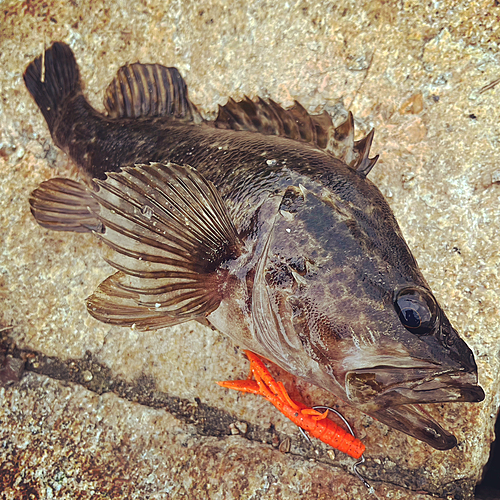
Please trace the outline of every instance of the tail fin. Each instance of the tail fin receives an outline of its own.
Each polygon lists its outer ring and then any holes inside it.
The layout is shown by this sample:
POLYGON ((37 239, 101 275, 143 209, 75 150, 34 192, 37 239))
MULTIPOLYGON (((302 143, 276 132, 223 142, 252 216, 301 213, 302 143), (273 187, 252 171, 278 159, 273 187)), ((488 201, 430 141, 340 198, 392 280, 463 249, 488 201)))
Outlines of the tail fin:
POLYGON ((66 99, 80 90, 79 71, 74 55, 68 45, 56 41, 45 53, 45 57, 40 56, 30 63, 24 72, 24 79, 26 86, 42 112, 50 130, 52 131, 55 119, 66 99), (42 66, 43 62, 45 67, 42 73, 42 66))

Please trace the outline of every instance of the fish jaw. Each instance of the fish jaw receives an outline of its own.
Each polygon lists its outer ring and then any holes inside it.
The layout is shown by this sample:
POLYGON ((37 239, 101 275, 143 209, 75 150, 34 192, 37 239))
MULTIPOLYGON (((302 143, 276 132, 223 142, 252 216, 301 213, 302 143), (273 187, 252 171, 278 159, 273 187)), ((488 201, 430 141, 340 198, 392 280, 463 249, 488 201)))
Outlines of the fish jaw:
POLYGON ((403 405, 382 409, 369 414, 376 419, 395 429, 407 434, 428 444, 434 448, 441 451, 452 449, 457 445, 457 441, 456 437, 445 430, 436 422, 418 405, 403 405))
POLYGON ((351 351, 344 361, 344 372, 341 376, 348 398, 354 402, 363 404, 371 401, 380 407, 396 406, 406 404, 449 402, 481 402, 484 398, 484 391, 478 384, 477 366, 475 362, 473 352, 454 330, 443 311, 439 308, 439 322, 433 334, 415 339, 412 348, 405 347, 402 342, 386 339, 382 344, 365 348, 361 356, 357 349, 351 351))
POLYGON ((456 438, 437 423, 420 407, 418 403, 459 402, 481 402, 485 396, 483 389, 478 384, 477 371, 474 366, 469 372, 464 369, 446 371, 434 364, 424 363, 420 360, 414 360, 414 368, 382 366, 348 371, 345 376, 345 389, 348 402, 381 422, 424 442, 439 450, 449 450, 458 444, 456 438))
POLYGON ((484 392, 481 387, 477 385, 477 374, 472 372, 456 371, 443 372, 439 373, 435 366, 431 368, 405 368, 382 366, 347 372, 345 380, 345 389, 349 401, 356 405, 366 404, 380 408, 407 404, 449 402, 481 402, 484 398, 484 392))

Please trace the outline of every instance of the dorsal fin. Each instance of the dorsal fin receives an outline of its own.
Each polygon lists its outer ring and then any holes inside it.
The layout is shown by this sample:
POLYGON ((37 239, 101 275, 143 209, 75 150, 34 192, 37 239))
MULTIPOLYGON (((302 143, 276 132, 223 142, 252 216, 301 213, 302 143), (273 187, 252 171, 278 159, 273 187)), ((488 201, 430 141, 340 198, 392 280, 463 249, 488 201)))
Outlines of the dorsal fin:
POLYGON ((317 115, 310 115, 314 123, 316 131, 316 141, 318 146, 323 149, 326 149, 328 142, 328 132, 333 126, 332 119, 326 110, 322 112, 324 113, 317 115))
POLYGON ((99 204, 98 216, 105 229, 102 239, 112 250, 111 258, 105 259, 119 271, 103 282, 86 303, 91 315, 103 322, 130 326, 134 324, 141 329, 158 328, 206 316, 217 308, 221 300, 220 292, 226 271, 219 268, 219 264, 237 256, 240 244, 235 228, 215 187, 194 169, 173 164, 153 164, 122 168, 121 173, 109 173, 106 181, 96 180, 99 191, 93 195, 99 204))
POLYGON ((147 64, 136 63, 123 66, 118 70, 117 75, 110 84, 105 92, 104 104, 109 116, 113 118, 124 118, 153 117, 168 116, 189 121, 201 122, 202 118, 195 107, 188 98, 187 85, 177 69, 173 67, 168 67, 158 64, 147 64))
POLYGON ((347 118, 344 122, 337 127, 333 129, 329 135, 326 149, 333 153, 336 156, 340 158, 349 166, 353 169, 362 177, 366 177, 377 161, 379 156, 370 159, 369 154, 374 135, 373 129, 362 139, 358 141, 354 141, 354 119, 352 114, 349 110, 347 118))
POLYGON ((283 129, 283 135, 288 138, 296 140, 300 139, 300 132, 297 124, 293 116, 286 110, 277 103, 271 99, 269 99, 269 103, 275 113, 279 118, 281 122, 283 129))
POLYGON ((353 167, 362 177, 366 177, 373 167, 377 161, 380 155, 377 155, 373 158, 368 158, 370 150, 374 135, 374 129, 372 129, 367 136, 360 140, 354 143, 354 150, 358 153, 358 157, 353 167))
POLYGON ((326 149, 333 153, 337 157, 342 159, 346 164, 350 165, 354 158, 354 121, 352 113, 349 111, 347 118, 344 122, 337 127, 330 130, 328 141, 326 149))
POLYGON ((305 142, 316 143, 316 128, 309 114, 306 110, 298 101, 294 101, 294 105, 287 111, 292 115, 296 122, 299 129, 300 139, 305 142))
POLYGON ((275 135, 311 143, 322 149, 326 150, 334 156, 342 160, 365 178, 377 160, 378 156, 372 159, 368 158, 370 148, 373 138, 373 130, 364 139, 354 142, 354 123, 353 114, 349 112, 346 121, 334 128, 331 117, 325 110, 322 114, 314 115, 309 114, 303 106, 296 101, 291 108, 285 109, 271 99, 266 102, 259 97, 255 102, 246 97, 241 101, 237 102, 230 98, 225 106, 219 106, 218 115, 213 125, 217 128, 256 132, 266 135, 275 135))

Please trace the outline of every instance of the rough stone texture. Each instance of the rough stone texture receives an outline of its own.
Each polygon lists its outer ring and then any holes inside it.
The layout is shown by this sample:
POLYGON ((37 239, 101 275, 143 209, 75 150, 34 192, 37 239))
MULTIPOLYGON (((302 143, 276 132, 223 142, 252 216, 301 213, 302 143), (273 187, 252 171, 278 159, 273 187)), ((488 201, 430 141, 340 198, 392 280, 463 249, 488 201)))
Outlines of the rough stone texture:
MULTIPOLYGON (((410 245, 444 310, 474 351, 486 400, 481 404, 450 404, 427 406, 430 413, 458 436, 458 448, 440 453, 337 402, 327 393, 294 381, 308 402, 333 404, 345 414, 367 446, 367 473, 380 498, 469 498, 487 460, 500 399, 499 256, 500 132, 500 7, 496 1, 349 1, 327 2, 203 1, 43 1, 0 2, 0 300, 1 325, 16 345, 3 348, 26 361, 27 375, 0 392, 2 498, 346 498, 369 498, 363 484, 350 473, 351 460, 340 453, 333 457, 319 442, 309 447, 295 428, 262 400, 223 391, 214 381, 245 376, 246 362, 228 339, 194 323, 146 334, 100 324, 87 315, 83 301, 111 271, 101 258, 99 245, 92 236, 51 233, 35 225, 28 208, 28 194, 44 179, 78 172, 52 144, 45 122, 24 87, 21 72, 51 41, 64 40, 74 49, 90 101, 100 110, 103 92, 120 65, 138 60, 177 66, 188 81, 191 98, 208 118, 228 96, 260 95, 290 106, 295 98, 311 111, 331 110, 340 99, 356 115, 359 136, 376 127, 373 151, 382 155, 370 177, 385 193, 410 245), (293 439, 290 453, 284 455, 275 448, 287 435, 293 439), (247 434, 231 435, 240 426, 247 434)), ((291 390, 294 379, 276 370, 291 390)))

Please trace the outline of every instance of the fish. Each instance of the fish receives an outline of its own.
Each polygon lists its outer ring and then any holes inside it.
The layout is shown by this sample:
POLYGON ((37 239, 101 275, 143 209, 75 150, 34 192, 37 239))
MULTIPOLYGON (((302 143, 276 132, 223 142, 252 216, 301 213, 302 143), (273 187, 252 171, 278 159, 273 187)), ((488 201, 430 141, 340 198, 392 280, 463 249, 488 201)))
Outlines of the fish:
POLYGON ((76 163, 82 181, 61 177, 44 181, 30 196, 31 213, 42 227, 59 231, 92 232, 110 248, 109 262, 117 271, 101 283, 87 301, 88 313, 100 321, 146 331, 195 320, 219 330, 245 349, 271 361, 288 372, 335 395, 343 401, 383 423, 443 451, 456 447, 457 438, 432 419, 420 404, 454 402, 481 402, 486 395, 480 386, 473 352, 454 329, 422 274, 382 193, 367 177, 379 157, 369 157, 374 131, 355 142, 353 114, 336 127, 327 111, 313 116, 297 102, 287 110, 271 99, 228 100, 214 120, 205 120, 188 96, 187 85, 177 69, 156 64, 133 63, 122 66, 105 92, 103 114, 92 107, 83 94, 76 58, 68 45, 57 41, 25 69, 24 81, 45 119, 54 143, 76 163))

